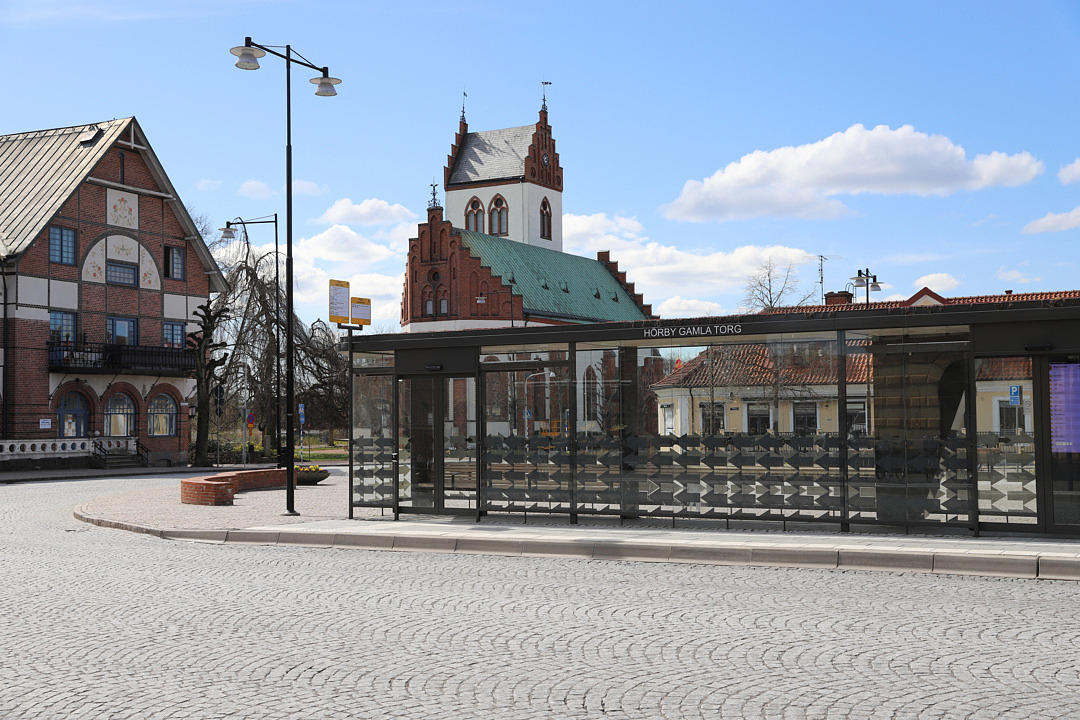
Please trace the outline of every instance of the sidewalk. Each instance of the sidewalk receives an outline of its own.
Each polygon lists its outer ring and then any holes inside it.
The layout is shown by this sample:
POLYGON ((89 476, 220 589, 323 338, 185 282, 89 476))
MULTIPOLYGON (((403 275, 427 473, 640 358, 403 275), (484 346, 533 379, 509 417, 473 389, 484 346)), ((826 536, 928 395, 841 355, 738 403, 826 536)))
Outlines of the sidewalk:
POLYGON ((214 507, 183 505, 179 502, 179 482, 173 487, 131 491, 93 499, 75 509, 76 518, 97 525, 150 534, 164 539, 215 543, 271 545, 583 559, 894 571, 1080 581, 1080 540, 931 536, 766 530, 670 529, 670 521, 646 520, 620 524, 617 518, 583 518, 582 524, 571 526, 565 516, 530 516, 526 524, 520 515, 494 515, 477 524, 473 518, 402 515, 402 521, 392 522, 390 513, 374 509, 355 509, 355 520, 348 519, 348 492, 346 475, 337 471, 320 485, 296 487, 295 504, 300 516, 284 516, 284 490, 253 491, 237 494, 234 506, 214 507))

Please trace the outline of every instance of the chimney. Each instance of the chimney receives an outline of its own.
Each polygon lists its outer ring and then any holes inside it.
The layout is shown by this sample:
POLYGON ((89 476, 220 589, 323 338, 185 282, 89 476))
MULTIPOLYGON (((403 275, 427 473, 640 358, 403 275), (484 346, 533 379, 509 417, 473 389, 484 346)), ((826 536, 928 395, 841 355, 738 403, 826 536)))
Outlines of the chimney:
POLYGON ((853 299, 853 294, 849 291, 841 291, 829 292, 825 294, 825 306, 844 305, 848 305, 852 303, 853 299))

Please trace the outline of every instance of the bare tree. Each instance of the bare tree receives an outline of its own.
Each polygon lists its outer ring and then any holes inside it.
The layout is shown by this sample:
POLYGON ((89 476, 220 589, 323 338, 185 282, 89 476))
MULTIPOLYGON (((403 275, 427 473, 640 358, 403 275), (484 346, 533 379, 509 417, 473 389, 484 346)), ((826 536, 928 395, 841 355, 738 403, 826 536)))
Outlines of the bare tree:
POLYGON ((220 382, 219 371, 228 359, 228 355, 222 352, 226 344, 215 340, 214 336, 220 322, 224 319, 225 307, 221 305, 213 308, 209 302, 196 308, 195 314, 199 321, 197 331, 187 334, 187 350, 193 354, 195 366, 193 374, 196 384, 196 399, 197 423, 194 466, 203 467, 210 465, 208 455, 210 416, 210 398, 212 386, 220 382))
POLYGON ((768 256, 758 269, 747 275, 745 284, 744 307, 753 312, 770 311, 780 307, 804 305, 816 292, 812 289, 804 294, 799 287, 800 283, 796 273, 794 263, 790 261, 781 268, 772 257, 768 256))

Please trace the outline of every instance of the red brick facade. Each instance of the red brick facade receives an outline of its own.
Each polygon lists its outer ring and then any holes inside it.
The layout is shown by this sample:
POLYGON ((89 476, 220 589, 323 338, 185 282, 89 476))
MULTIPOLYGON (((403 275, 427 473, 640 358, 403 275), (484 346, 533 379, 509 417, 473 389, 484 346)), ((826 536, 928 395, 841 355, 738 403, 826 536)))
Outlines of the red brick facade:
POLYGON ((152 460, 186 463, 189 417, 185 389, 192 383, 174 373, 160 375, 146 369, 96 372, 74 368, 67 372, 50 372, 49 334, 49 312, 75 313, 77 343, 105 344, 107 317, 119 317, 137 321, 136 345, 159 349, 164 345, 163 320, 188 321, 187 298, 210 296, 208 272, 190 238, 176 212, 180 199, 170 199, 172 188, 161 186, 144 157, 150 148, 130 142, 134 135, 125 131, 123 138, 112 145, 32 241, 7 267, 7 294, 3 327, 4 369, 2 436, 8 439, 39 439, 59 437, 63 431, 57 410, 69 392, 82 397, 87 409, 85 436, 107 435, 104 410, 110 399, 124 392, 134 403, 134 427, 128 430, 150 451, 152 460), (99 241, 112 235, 135 240, 155 264, 160 288, 143 287, 137 279, 135 287, 83 280, 83 269, 89 250, 99 241), (138 229, 131 229, 107 223, 107 198, 109 187, 138 197, 138 229), (149 404, 161 393, 172 399, 177 410, 174 434, 150 437, 149 404), (75 265, 50 262, 50 227, 68 228, 75 231, 75 265), (183 279, 166 278, 165 246, 184 250, 183 279), (77 308, 53 298, 55 284, 51 280, 77 284, 77 308), (166 316, 166 295, 184 296, 184 312, 166 316), (24 288, 45 288, 32 297, 24 288))
POLYGON ((524 319, 524 310, 520 295, 511 295, 509 286, 471 255, 468 249, 462 247, 460 236, 454 235, 452 224, 444 219, 441 206, 428 209, 428 222, 418 225, 418 237, 410 242, 402 304, 401 324, 461 319, 510 321, 513 302, 513 317, 519 321, 524 319), (475 301, 483 293, 491 299, 481 305, 475 301))

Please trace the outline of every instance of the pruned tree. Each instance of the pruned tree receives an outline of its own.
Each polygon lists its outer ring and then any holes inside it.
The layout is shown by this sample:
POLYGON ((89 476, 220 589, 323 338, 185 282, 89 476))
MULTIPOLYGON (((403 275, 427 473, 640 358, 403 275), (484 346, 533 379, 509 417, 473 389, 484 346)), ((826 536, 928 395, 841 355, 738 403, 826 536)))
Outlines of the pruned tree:
POLYGON ((778 265, 772 256, 768 256, 758 268, 747 276, 744 287, 745 291, 743 306, 751 312, 770 311, 780 307, 802 305, 815 295, 815 291, 802 292, 799 286, 800 282, 796 272, 794 263, 790 261, 784 266, 778 265))
POLYGON ((209 458, 210 401, 212 388, 215 384, 220 383, 219 372, 228 360, 229 355, 223 352, 226 343, 214 339, 219 325, 226 318, 227 306, 220 304, 205 303, 196 309, 195 314, 198 320, 198 330, 187 334, 186 341, 186 349, 193 355, 195 367, 193 373, 196 384, 196 414, 197 421, 194 466, 203 467, 210 465, 209 458))

